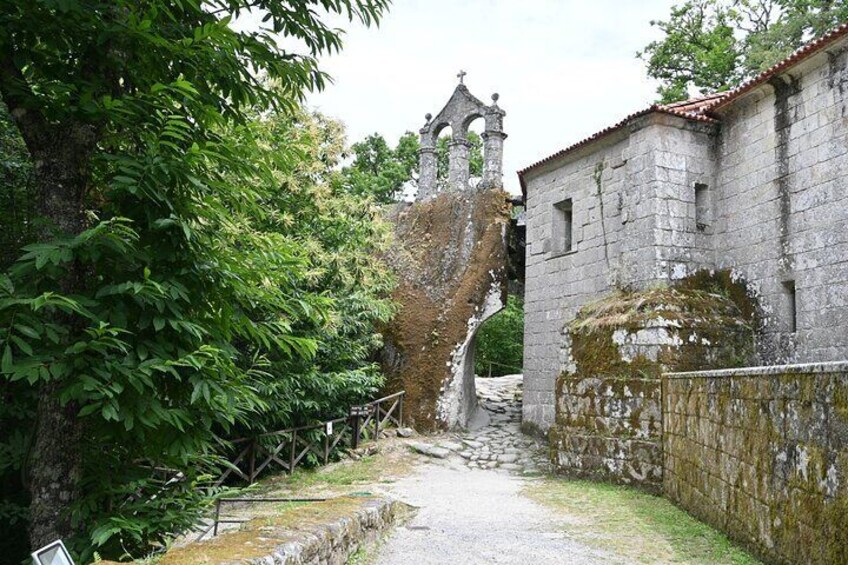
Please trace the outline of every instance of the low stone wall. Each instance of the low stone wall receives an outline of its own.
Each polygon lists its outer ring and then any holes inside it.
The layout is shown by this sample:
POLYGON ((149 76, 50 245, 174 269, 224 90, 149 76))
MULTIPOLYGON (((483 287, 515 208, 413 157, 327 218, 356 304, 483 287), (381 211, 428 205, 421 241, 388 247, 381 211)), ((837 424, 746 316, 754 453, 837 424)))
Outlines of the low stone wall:
POLYGON ((557 419, 549 434, 553 460, 558 471, 566 475, 640 486, 651 491, 660 492, 662 483, 661 402, 661 388, 659 379, 621 378, 581 378, 563 374, 557 384, 557 419))
POLYGON ((376 543, 392 526, 409 518, 413 514, 410 506, 392 499, 343 497, 326 502, 306 505, 300 514, 289 517, 281 524, 273 517, 257 518, 242 526, 238 531, 229 531, 207 541, 193 543, 170 550, 160 561, 161 565, 344 565, 359 548, 376 543))
POLYGON ((663 486, 667 497, 700 519, 720 529, 767 561, 779 563, 848 563, 848 383, 848 362, 665 374, 663 381, 663 441, 664 463, 663 486))

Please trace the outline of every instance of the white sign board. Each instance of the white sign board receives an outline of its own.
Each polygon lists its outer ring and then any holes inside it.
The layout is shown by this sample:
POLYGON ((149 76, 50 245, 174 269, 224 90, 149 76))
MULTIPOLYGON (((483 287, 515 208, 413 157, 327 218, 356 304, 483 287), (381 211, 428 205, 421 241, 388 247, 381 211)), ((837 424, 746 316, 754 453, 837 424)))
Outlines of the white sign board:
POLYGON ((326 435, 332 435, 333 433, 333 423, 331 420, 330 422, 326 422, 325 431, 326 431, 326 435))
POLYGON ((54 542, 36 551, 31 554, 35 565, 75 565, 61 539, 54 542))

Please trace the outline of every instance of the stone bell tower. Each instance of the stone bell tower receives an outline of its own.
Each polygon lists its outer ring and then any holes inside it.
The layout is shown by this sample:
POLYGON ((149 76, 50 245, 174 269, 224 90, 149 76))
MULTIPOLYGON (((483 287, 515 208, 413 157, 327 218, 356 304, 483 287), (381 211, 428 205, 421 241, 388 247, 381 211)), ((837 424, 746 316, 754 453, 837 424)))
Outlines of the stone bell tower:
POLYGON ((503 162, 503 141, 507 136, 503 131, 503 117, 507 114, 497 106, 499 94, 492 94, 492 103, 489 107, 472 95, 464 84, 465 71, 458 73, 459 83, 445 107, 434 118, 430 113, 426 114, 426 123, 420 131, 420 172, 417 200, 422 201, 435 196, 442 191, 461 191, 469 188, 469 151, 471 145, 467 138, 469 125, 478 118, 483 118, 485 122, 485 130, 482 136, 484 147, 484 165, 483 176, 478 189, 502 188, 503 162), (446 185, 440 186, 437 182, 437 167, 436 144, 439 134, 448 125, 452 130, 452 138, 449 144, 449 173, 446 185))

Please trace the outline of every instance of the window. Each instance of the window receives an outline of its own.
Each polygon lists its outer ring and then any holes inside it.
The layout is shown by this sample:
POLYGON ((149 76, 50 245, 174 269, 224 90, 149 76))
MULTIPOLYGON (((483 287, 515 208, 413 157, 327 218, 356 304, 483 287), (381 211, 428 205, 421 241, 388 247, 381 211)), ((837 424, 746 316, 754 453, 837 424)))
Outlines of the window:
POLYGON ((552 248, 555 253, 565 253, 573 251, 573 232, 572 209, 572 199, 566 199, 554 205, 552 232, 552 237, 555 239, 552 248))
POLYGON ((795 284, 794 279, 783 283, 786 304, 785 309, 788 330, 794 334, 797 330, 797 302, 795 284))
POLYGON ((703 232, 710 224, 710 215, 709 192, 707 184, 697 183, 695 185, 695 222, 697 230, 703 232))

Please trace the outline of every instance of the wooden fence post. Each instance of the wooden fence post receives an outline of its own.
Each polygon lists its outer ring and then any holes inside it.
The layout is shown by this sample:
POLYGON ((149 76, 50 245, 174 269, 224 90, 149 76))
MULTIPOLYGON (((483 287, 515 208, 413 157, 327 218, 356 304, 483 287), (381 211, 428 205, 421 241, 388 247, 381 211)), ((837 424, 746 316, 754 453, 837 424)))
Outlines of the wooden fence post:
POLYGON ((291 436, 291 443, 290 458, 289 475, 293 474, 294 470, 296 453, 296 448, 297 430, 293 430, 291 436))
POLYGON ((256 476, 255 469, 255 462, 256 452, 257 438, 253 438, 250 445, 249 466, 249 473, 248 477, 251 484, 255 481, 256 476))
POLYGON ((219 519, 220 516, 221 500, 219 497, 216 501, 214 517, 213 532, 213 537, 217 536, 219 519))

